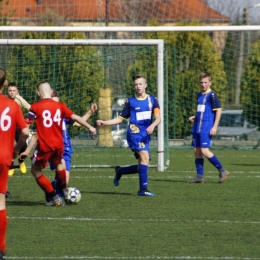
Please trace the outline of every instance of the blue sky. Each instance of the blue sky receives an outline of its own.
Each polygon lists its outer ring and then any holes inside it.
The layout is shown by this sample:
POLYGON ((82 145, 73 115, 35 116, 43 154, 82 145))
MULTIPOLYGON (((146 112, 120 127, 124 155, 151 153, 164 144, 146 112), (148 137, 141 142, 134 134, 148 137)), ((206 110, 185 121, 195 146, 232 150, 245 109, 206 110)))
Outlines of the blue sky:
POLYGON ((204 0, 204 2, 208 3, 209 6, 227 16, 230 17, 233 22, 236 18, 242 19, 243 10, 244 8, 248 8, 248 20, 249 24, 256 25, 260 25, 260 6, 258 7, 252 8, 253 5, 260 4, 260 0, 204 0))

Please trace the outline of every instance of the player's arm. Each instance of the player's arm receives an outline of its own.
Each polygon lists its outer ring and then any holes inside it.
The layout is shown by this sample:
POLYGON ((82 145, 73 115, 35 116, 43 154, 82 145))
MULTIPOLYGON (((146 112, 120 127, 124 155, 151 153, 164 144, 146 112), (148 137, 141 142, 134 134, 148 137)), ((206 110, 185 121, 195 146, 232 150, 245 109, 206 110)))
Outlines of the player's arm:
POLYGON ((159 109, 156 109, 156 113, 154 115, 155 120, 153 122, 146 130, 147 134, 149 134, 149 135, 153 133, 155 127, 159 125, 161 122, 161 118, 159 109))
POLYGON ((73 120, 77 122, 81 125, 86 127, 92 134, 92 135, 96 135, 96 129, 90 125, 79 116, 75 114, 74 113, 71 117, 73 120))
POLYGON ((123 120, 123 118, 119 117, 109 120, 103 121, 105 120, 97 120, 96 122, 98 126, 102 126, 115 125, 120 124, 123 120))
POLYGON ((210 131, 210 135, 215 135, 217 133, 217 129, 221 116, 221 107, 217 94, 214 92, 212 92, 211 97, 211 104, 213 112, 215 112, 215 120, 213 126, 210 131))
POLYGON ((29 134, 29 129, 27 126, 25 129, 24 127, 21 131, 21 134, 17 143, 14 148, 13 159, 17 158, 16 157, 19 153, 21 149, 25 143, 27 138, 28 138, 29 134))
POLYGON ((215 135, 217 132, 218 125, 221 117, 221 109, 217 109, 215 113, 216 113, 215 115, 215 119, 214 124, 210 131, 210 135, 215 135))
POLYGON ((115 125, 120 124, 122 121, 127 119, 128 117, 129 119, 130 113, 130 104, 128 100, 125 104, 125 105, 122 111, 118 117, 110 120, 97 120, 96 122, 98 126, 102 126, 115 125))
POLYGON ((24 98, 19 95, 16 95, 15 99, 19 100, 19 103, 21 104, 21 108, 23 109, 27 109, 25 110, 29 111, 31 106, 24 98))
POLYGON ((23 153, 20 154, 20 159, 24 160, 30 153, 33 148, 36 144, 38 140, 38 138, 37 134, 34 134, 31 139, 26 149, 23 153))
POLYGON ((195 116, 191 116, 191 118, 190 116, 188 120, 193 124, 195 120, 195 116))
MULTIPOLYGON (((86 121, 91 117, 94 112, 95 114, 95 112, 98 108, 96 103, 93 103, 91 106, 90 110, 83 116, 82 117, 83 120, 86 121)), ((73 125, 78 127, 82 126, 78 123, 76 121, 73 125)))

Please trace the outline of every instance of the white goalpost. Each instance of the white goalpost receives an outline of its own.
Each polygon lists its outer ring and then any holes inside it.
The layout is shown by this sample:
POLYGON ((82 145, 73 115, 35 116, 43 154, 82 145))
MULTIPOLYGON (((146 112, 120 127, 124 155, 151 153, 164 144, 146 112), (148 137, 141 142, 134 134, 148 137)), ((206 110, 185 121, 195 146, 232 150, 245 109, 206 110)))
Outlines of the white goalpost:
POLYGON ((160 106, 162 122, 158 127, 157 142, 157 168, 160 172, 164 171, 165 166, 164 163, 164 117, 163 119, 164 111, 163 107, 164 103, 164 67, 164 40, 78 40, 74 39, 66 40, 37 39, 38 40, 30 39, 0 39, 0 45, 9 46, 15 46, 19 45, 23 46, 30 45, 41 45, 66 46, 70 45, 75 46, 128 46, 138 46, 142 45, 151 46, 157 46, 157 96, 160 106))

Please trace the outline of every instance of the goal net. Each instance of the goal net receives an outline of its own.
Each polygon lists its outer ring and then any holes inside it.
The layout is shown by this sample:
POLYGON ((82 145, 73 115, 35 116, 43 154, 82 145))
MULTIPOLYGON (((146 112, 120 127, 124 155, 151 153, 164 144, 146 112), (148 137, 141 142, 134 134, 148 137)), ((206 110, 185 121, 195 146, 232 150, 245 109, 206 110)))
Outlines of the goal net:
MULTIPOLYGON (((169 162, 168 149, 191 149, 191 126, 187 119, 196 112, 196 93, 200 91, 198 76, 201 71, 210 71, 213 80, 212 89, 217 93, 223 108, 222 115, 217 134, 213 137, 213 148, 223 148, 249 149, 258 148, 259 140, 259 83, 259 55, 260 51, 259 34, 260 26, 202 26, 197 22, 181 22, 174 26, 162 26, 154 21, 151 27, 17 27, 1 26, 2 33, 0 66, 7 68, 9 80, 17 82, 21 93, 30 103, 38 99, 34 88, 38 81, 44 79, 49 80, 54 89, 58 90, 63 101, 78 114, 83 115, 89 108, 92 102, 98 103, 101 110, 107 111, 107 117, 116 117, 120 112, 125 98, 134 94, 131 79, 132 74, 141 72, 147 75, 148 81, 148 92, 156 96, 163 95, 163 120, 162 128, 158 128, 153 136, 151 153, 153 159, 151 165, 161 169, 165 168, 169 162), (163 51, 163 71, 158 72, 158 46, 150 44, 130 44, 133 34, 137 41, 142 40, 146 41, 160 39, 166 43, 163 51), (57 44, 59 40, 73 40, 92 41, 91 44, 57 44), (158 78, 161 74, 163 78, 163 90, 158 92, 158 78), (42 40, 42 44, 33 45, 24 41, 42 40), (92 44, 96 41, 107 37, 106 44, 92 44), (117 39, 116 45, 111 43, 117 39), (164 147, 158 148, 159 144, 164 147), (121 39, 125 37, 130 40, 121 39)), ((129 151, 120 146, 121 140, 125 138, 125 124, 111 129, 106 129, 98 134, 98 139, 92 139, 85 130, 72 128, 70 131, 75 149, 73 164, 78 167, 113 167, 118 164, 125 165, 131 164, 136 161, 129 151), (113 137, 109 142, 107 136, 113 137), (102 138, 102 144, 98 143, 102 138)), ((89 121, 92 125, 99 116, 98 112, 89 121)))
MULTIPOLYGON (((132 75, 143 72, 147 76, 148 88, 147 92, 154 95, 158 98, 161 108, 162 118, 164 114, 163 109, 166 102, 164 88, 164 40, 86 40, 83 33, 74 32, 66 34, 66 39, 60 39, 59 33, 54 33, 50 36, 47 32, 41 34, 33 32, 20 34, 20 39, 0 39, 1 53, 1 66, 6 68, 9 82, 16 82, 19 88, 19 92, 30 104, 38 100, 36 89, 37 82, 44 80, 48 81, 54 90, 58 91, 61 101, 65 103, 77 114, 83 116, 90 108, 92 103, 97 103, 99 109, 87 122, 96 127, 96 119, 108 120, 117 117, 122 110, 126 99, 134 94, 132 75)), ((108 126, 97 128, 98 136, 92 137, 86 129, 71 127, 69 130, 74 150, 72 167, 114 167, 118 165, 127 165, 137 163, 132 153, 128 150, 125 141, 128 122, 124 121, 118 126, 108 126)), ((168 163, 168 134, 164 130, 164 122, 153 132, 151 144, 151 155, 153 159, 150 167, 155 167, 162 172, 168 163)))

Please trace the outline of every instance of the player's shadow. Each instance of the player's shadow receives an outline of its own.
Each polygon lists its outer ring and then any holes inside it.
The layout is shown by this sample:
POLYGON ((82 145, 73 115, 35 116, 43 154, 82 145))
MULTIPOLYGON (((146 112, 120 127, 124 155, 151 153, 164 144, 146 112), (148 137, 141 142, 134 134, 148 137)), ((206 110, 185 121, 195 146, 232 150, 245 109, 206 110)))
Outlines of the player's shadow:
POLYGON ((15 201, 14 199, 10 200, 12 199, 8 200, 10 199, 6 200, 6 204, 7 206, 9 205, 20 206, 24 207, 25 206, 36 206, 34 205, 40 206, 45 204, 41 201, 38 202, 34 201, 35 202, 29 201, 15 201))
POLYGON ((151 182, 155 181, 156 182, 160 182, 175 183, 187 183, 187 180, 181 180, 183 179, 178 180, 174 179, 176 180, 168 179, 152 179, 148 180, 151 182))
POLYGON ((260 166, 260 162, 259 164, 242 164, 238 163, 234 163, 230 165, 243 166, 251 166, 249 167, 254 166, 259 167, 260 166))
POLYGON ((134 194, 130 193, 115 192, 91 192, 87 191, 89 192, 83 192, 85 191, 82 192, 81 190, 82 195, 84 193, 88 194, 87 193, 91 194, 95 194, 108 195, 120 195, 131 196, 134 194))

